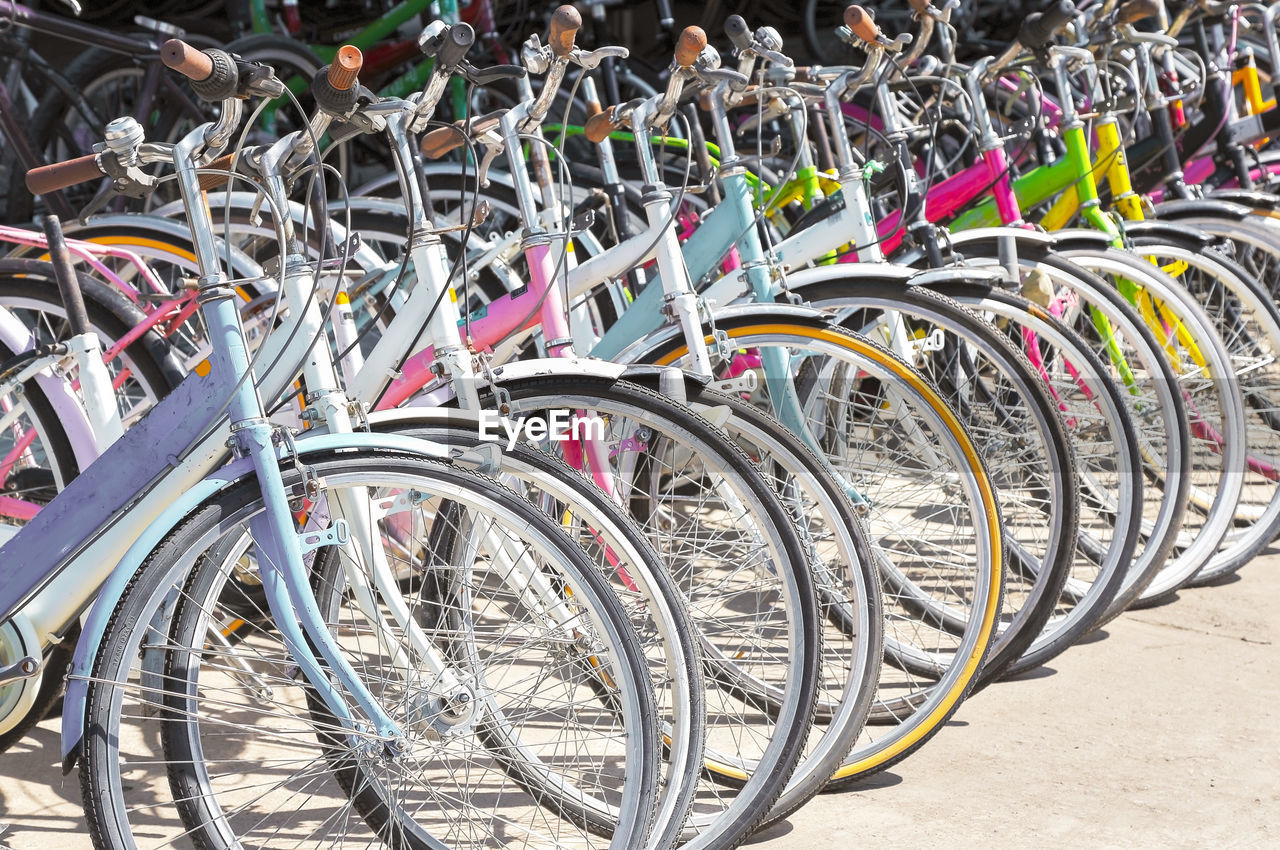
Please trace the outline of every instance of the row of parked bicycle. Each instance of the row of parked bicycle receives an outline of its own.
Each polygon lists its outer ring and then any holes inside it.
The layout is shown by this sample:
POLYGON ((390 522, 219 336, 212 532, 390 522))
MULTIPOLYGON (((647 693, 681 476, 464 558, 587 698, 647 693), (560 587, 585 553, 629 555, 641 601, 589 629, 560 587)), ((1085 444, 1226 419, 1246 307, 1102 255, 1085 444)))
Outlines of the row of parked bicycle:
MULTIPOLYGON (((60 705, 64 769, 78 768, 95 847, 386 844, 398 847, 733 847, 826 789, 851 788, 920 749, 975 689, 1040 666, 1115 616, 1238 571, 1280 534, 1280 220, 1275 101, 1266 100, 1280 7, 1063 1, 1029 17, 1003 55, 958 65, 950 7, 912 0, 915 33, 887 36, 863 8, 849 6, 835 35, 859 58, 850 66, 797 68, 776 30, 728 18, 725 60, 697 26, 682 31, 664 76, 647 80, 615 45, 579 46, 580 11, 564 5, 503 64, 484 64, 476 31, 449 8, 415 40, 427 70, 411 91, 379 94, 362 84, 364 55, 347 44, 314 72, 172 38, 137 59, 208 116, 202 122, 141 100, 95 131, 93 152, 22 170, 40 226, 0 226, 0 683, 0 750, 60 705), (76 221, 53 214, 77 201, 94 213, 76 221)), ((70 110, 58 136, 73 145, 85 116, 70 110)))

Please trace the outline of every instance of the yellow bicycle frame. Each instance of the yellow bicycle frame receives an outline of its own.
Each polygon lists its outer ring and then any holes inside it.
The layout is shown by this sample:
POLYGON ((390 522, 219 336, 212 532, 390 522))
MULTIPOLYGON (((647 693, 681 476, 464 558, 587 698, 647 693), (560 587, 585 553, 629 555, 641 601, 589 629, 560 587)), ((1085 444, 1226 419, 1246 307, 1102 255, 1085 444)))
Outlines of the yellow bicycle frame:
MULTIPOLYGON (((1111 191, 1115 209, 1125 220, 1139 222, 1146 220, 1142 200, 1134 191, 1123 144, 1115 120, 1103 120, 1095 125, 1096 153, 1092 161, 1088 160, 1087 147, 1088 141, 1081 127, 1065 130, 1064 137, 1070 153, 1083 158, 1081 179, 1067 188, 1057 199, 1040 224, 1048 230, 1058 230, 1067 226, 1081 210, 1081 193, 1093 208, 1098 204, 1097 174, 1103 174, 1111 191)), ((1180 368, 1175 347, 1167 332, 1171 330, 1196 364, 1202 367, 1208 365, 1194 340, 1167 307, 1136 286, 1137 292, 1125 293, 1140 311, 1149 327, 1157 331, 1157 338, 1166 340, 1165 349, 1174 368, 1180 368)), ((1176 277, 1186 268, 1185 264, 1178 263, 1161 269, 1176 277)), ((1153 257, 1149 257, 1153 264, 1158 265, 1153 257)))

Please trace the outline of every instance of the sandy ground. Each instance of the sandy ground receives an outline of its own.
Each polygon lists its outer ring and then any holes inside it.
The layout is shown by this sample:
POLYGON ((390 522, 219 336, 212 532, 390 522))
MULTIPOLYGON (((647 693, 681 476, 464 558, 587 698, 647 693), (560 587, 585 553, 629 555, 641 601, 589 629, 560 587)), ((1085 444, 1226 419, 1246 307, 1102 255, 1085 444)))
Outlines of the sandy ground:
MULTIPOLYGON (((996 685, 963 705, 950 725, 920 752, 855 792, 820 796, 789 821, 755 837, 753 848, 847 848, 856 842, 898 846, 972 846, 1004 840, 1024 845, 1280 847, 1280 552, 1271 552, 1247 567, 1238 579, 1217 587, 1186 591, 1171 605, 1125 615, 1098 637, 1069 651, 1045 668, 1018 681, 996 685)), ((89 847, 80 816, 77 776, 62 777, 57 767, 57 722, 45 721, 25 744, 0 757, 0 847, 9 850, 78 850, 89 847)))

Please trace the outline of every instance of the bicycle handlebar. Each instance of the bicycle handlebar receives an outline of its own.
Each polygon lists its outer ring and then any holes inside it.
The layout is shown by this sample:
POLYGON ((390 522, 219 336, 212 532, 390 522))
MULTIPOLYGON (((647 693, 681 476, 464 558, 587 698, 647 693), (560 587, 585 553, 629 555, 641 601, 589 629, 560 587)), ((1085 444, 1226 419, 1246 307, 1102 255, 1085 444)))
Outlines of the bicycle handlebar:
POLYGON ((707 35, 699 26, 689 26, 682 31, 675 49, 674 60, 677 66, 687 69, 695 62, 707 44, 707 35))
POLYGON ((734 14, 727 19, 724 26, 725 33, 735 48, 741 51, 750 49, 753 43, 752 34, 745 20, 739 15, 734 14))
POLYGON ((446 70, 451 70, 461 63, 473 45, 475 38, 474 29, 464 23, 448 27, 443 42, 438 46, 435 56, 441 67, 446 70))
MULTIPOLYGON (((201 190, 207 192, 217 188, 228 182, 230 178, 225 174, 203 173, 198 176, 198 183, 201 190)), ((230 171, 235 153, 229 153, 221 156, 208 163, 204 168, 223 171, 230 171)))
POLYGON ((1197 0, 1197 3, 1204 12, 1211 17, 1225 17, 1229 12, 1233 3, 1220 0, 1197 0))
POLYGON ((179 39, 170 39, 161 47, 161 60, 169 68, 187 77, 197 95, 207 102, 216 103, 235 96, 240 82, 238 65, 231 55, 225 51, 214 48, 199 50, 179 39))
POLYGON ((360 50, 353 45, 344 45, 339 50, 334 60, 329 67, 327 78, 331 87, 338 91, 346 91, 350 89, 357 79, 363 63, 363 56, 360 50))
POLYGON ((462 119, 451 125, 440 127, 426 134, 421 140, 420 149, 428 159, 438 159, 451 151, 461 147, 471 138, 479 137, 495 128, 507 110, 503 109, 470 119, 462 119))
POLYGON ((1018 33, 1017 42, 1027 49, 1036 51, 1043 50, 1053 38, 1073 20, 1076 14, 1076 8, 1072 0, 1061 0, 1045 11, 1032 14, 1024 22, 1018 33))
POLYGON ((38 167, 27 172, 25 182, 29 191, 36 195, 44 195, 79 184, 96 180, 104 176, 97 154, 91 154, 74 159, 38 167))
POLYGON ((1130 0, 1121 6, 1117 12, 1116 20, 1118 24, 1130 24, 1153 17, 1159 13, 1161 5, 1161 0, 1130 0))
POLYGON ((582 25, 581 15, 573 5, 560 5, 552 15, 548 43, 555 56, 562 59, 568 56, 572 52, 577 33, 582 25))
POLYGON ((203 51, 189 45, 180 39, 174 38, 168 40, 162 45, 160 53, 161 60, 166 66, 193 81, 199 82, 208 79, 213 72, 213 59, 203 51))
POLYGON ((615 127, 614 118, 616 107, 612 105, 605 109, 590 116, 585 124, 583 133, 587 140, 594 144, 599 144, 612 133, 615 127))
POLYGON ((852 5, 847 7, 843 15, 843 22, 853 35, 870 45, 879 45, 881 33, 871 16, 864 8, 858 5, 852 5))

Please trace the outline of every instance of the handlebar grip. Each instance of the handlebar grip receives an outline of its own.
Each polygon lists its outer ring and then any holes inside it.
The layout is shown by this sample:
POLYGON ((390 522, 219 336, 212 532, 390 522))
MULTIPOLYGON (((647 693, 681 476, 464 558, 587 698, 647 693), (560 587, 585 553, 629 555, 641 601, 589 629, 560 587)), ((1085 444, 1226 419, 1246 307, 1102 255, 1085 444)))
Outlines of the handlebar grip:
POLYGON ((466 133, 459 127, 451 125, 432 130, 423 137, 419 147, 423 155, 430 159, 437 159, 454 150, 464 145, 466 141, 466 133))
POLYGON ((192 88, 199 97, 207 102, 214 103, 236 96, 239 85, 239 70, 235 61, 229 53, 219 49, 197 50, 179 39, 170 39, 161 47, 161 59, 166 66, 186 76, 191 82, 192 88))
POLYGON ((909 4, 913 12, 918 16, 924 16, 932 6, 931 0, 909 0, 909 4))
POLYGON ((1232 4, 1227 0, 1197 0, 1198 4, 1205 14, 1213 18, 1226 16, 1230 10, 1232 4))
POLYGON ((879 39, 879 29, 869 13, 862 7, 858 5, 852 5, 845 9, 843 17, 844 24, 856 37, 869 44, 877 44, 879 39))
POLYGON ((208 79, 214 71, 213 60, 208 54, 187 44, 180 39, 173 38, 162 44, 160 54, 163 64, 192 80, 198 82, 208 79))
POLYGON ((449 27, 435 57, 441 69, 453 70, 462 62, 473 45, 475 40, 475 30, 463 21, 449 27))
POLYGON ((724 26, 725 33, 736 49, 743 50, 750 48, 752 43, 752 35, 746 21, 739 15, 734 14, 727 19, 724 26))
POLYGON ((1129 0, 1118 9, 1116 21, 1120 24, 1130 24, 1153 17, 1159 13, 1161 4, 1160 0, 1129 0))
POLYGON ((550 26, 549 43, 554 54, 561 59, 568 56, 573 49, 576 35, 582 24, 581 14, 572 5, 561 5, 553 13, 550 26))
POLYGON ((615 113, 615 107, 611 105, 606 109, 591 116, 587 121, 584 127, 584 136, 594 144, 599 144, 613 132, 614 128, 613 117, 615 113))
POLYGON ((1045 11, 1032 14, 1024 22, 1018 34, 1018 41, 1025 47, 1032 50, 1040 50, 1046 47, 1055 35, 1075 18, 1076 9, 1072 0, 1060 0, 1045 11))
MULTIPOLYGON (((205 173, 198 176, 198 183, 201 190, 206 192, 217 188, 228 182, 230 178, 224 174, 205 173)), ((204 168, 230 171, 235 153, 229 153, 221 156, 207 164, 204 168)))
POLYGON ((353 45, 344 45, 339 50, 330 66, 327 75, 329 84, 337 91, 346 91, 355 83, 362 67, 363 59, 361 51, 353 45))
POLYGON ((99 179, 105 175, 98 162, 98 154, 91 154, 74 159, 58 163, 38 167, 27 172, 25 180, 28 190, 34 195, 45 195, 75 185, 99 179))
POLYGON ((675 63, 682 68, 687 68, 695 62, 707 43, 706 33, 699 26, 689 26, 682 31, 675 50, 675 63))

